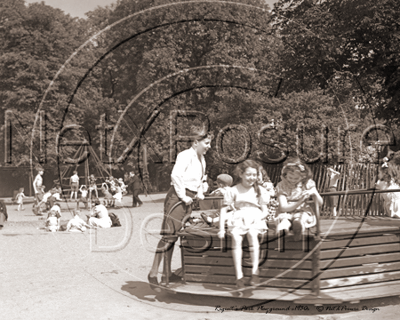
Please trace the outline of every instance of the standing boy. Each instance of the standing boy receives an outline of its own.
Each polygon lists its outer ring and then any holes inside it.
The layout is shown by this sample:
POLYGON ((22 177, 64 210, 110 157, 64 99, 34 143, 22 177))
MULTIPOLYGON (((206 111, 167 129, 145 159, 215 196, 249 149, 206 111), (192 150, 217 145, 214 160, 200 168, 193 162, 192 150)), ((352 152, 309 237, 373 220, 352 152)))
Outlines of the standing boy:
MULTIPOLYGON (((336 171, 332 168, 327 168, 327 173, 329 177, 329 183, 328 192, 336 192, 337 190, 337 186, 340 175, 340 173, 336 171)), ((330 212, 331 216, 336 216, 337 214, 337 210, 336 208, 338 204, 338 199, 339 197, 337 195, 327 196, 327 207, 330 208, 330 212)))

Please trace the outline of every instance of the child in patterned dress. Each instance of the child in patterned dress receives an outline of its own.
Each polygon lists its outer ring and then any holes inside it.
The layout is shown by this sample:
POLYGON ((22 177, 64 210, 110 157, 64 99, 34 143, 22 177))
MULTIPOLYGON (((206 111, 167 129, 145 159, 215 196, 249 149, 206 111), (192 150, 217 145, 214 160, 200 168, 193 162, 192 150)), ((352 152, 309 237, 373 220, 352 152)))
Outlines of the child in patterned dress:
MULTIPOLYGON (((377 183, 378 189, 385 190, 396 189, 400 189, 400 169, 394 164, 385 162, 383 166, 379 169, 379 179, 377 183)), ((390 192, 386 193, 380 193, 383 197, 385 205, 385 213, 393 217, 400 218, 400 192, 390 192)))
POLYGON ((277 218, 278 224, 276 230, 278 234, 282 230, 286 230, 288 233, 291 228, 293 231, 295 240, 300 240, 301 236, 306 229, 316 225, 316 218, 311 207, 306 201, 312 195, 320 207, 323 201, 316 188, 315 182, 311 179, 312 173, 310 169, 297 157, 291 157, 286 160, 282 169, 281 180, 276 187, 279 206, 279 214, 277 218))

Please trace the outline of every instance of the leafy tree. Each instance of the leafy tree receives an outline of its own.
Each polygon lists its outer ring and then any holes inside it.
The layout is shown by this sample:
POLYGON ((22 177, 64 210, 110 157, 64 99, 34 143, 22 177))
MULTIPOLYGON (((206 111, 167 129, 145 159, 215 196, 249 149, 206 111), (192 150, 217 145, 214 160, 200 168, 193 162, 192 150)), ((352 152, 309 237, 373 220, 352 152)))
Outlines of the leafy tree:
POLYGON ((280 0, 274 6, 273 14, 275 30, 280 36, 285 48, 282 53, 282 63, 286 79, 291 83, 290 90, 306 90, 317 87, 328 88, 330 80, 349 74, 352 79, 352 86, 359 91, 355 98, 361 101, 370 108, 373 115, 386 120, 396 122, 399 114, 398 106, 400 101, 399 62, 399 29, 400 3, 395 0, 333 0, 329 1, 307 0, 280 0))
MULTIPOLYGON (((0 53, 0 72, 3 76, 0 80, 0 98, 2 113, 6 110, 10 110, 14 113, 11 120, 16 128, 17 133, 13 138, 14 165, 25 165, 30 163, 30 139, 39 105, 51 81, 68 57, 80 44, 85 36, 86 24, 84 20, 73 19, 59 10, 46 5, 42 2, 27 5, 21 0, 3 0, 0 5, 0 40, 1 44, 0 53)), ((48 139, 47 144, 48 162, 55 164, 56 158, 54 141, 56 134, 60 130, 59 123, 54 123, 52 119, 62 116, 67 97, 73 88, 73 80, 80 76, 83 71, 78 63, 72 63, 66 72, 62 73, 58 80, 48 93, 42 109, 47 113, 48 139)), ((38 139, 36 135, 33 146, 33 163, 39 162, 38 145, 38 139)), ((3 139, 4 129, 1 133, 3 139)))

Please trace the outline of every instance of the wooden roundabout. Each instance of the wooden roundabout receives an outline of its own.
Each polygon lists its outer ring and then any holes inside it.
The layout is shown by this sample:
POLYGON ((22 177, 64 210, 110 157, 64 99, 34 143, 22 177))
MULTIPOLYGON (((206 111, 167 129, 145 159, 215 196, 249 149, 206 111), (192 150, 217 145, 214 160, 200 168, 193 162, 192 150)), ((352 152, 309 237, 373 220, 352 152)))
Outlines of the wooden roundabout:
MULTIPOLYGON (((229 235, 222 240, 217 237, 218 229, 204 225, 191 225, 186 223, 178 234, 180 239, 183 282, 168 283, 164 288, 167 292, 226 297, 239 297, 250 299, 273 301, 290 301, 295 303, 321 305, 327 304, 356 303, 363 300, 399 295, 400 289, 400 219, 383 216, 368 216, 368 205, 364 215, 349 215, 334 217, 324 217, 320 215, 320 208, 315 204, 317 224, 303 237, 302 241, 294 241, 292 234, 275 234, 275 224, 273 220, 268 222, 269 229, 265 236, 259 236, 260 246, 260 262, 259 267, 261 284, 253 287, 249 285, 244 289, 237 290, 235 284, 235 274, 231 250, 231 240, 229 235)), ((242 263, 245 280, 248 284, 251 273, 251 262, 246 238, 243 243, 243 258, 242 263)), ((386 191, 370 189, 327 193, 321 193, 322 196, 335 195, 365 195, 372 196, 386 191)), ((214 197, 207 200, 215 202, 219 199, 214 197)), ((191 216, 197 216, 195 210, 191 216)), ((400 190, 389 190, 394 193, 400 190)))

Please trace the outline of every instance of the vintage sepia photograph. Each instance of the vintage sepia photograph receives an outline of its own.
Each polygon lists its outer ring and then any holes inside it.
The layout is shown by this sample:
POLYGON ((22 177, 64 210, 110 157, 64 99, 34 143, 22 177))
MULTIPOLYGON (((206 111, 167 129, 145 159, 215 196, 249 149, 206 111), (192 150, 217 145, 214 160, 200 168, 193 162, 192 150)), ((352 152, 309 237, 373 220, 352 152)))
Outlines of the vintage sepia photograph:
POLYGON ((181 320, 398 319, 400 312, 400 1, 393 0, 0 0, 0 319, 90 319, 166 319, 181 320))

